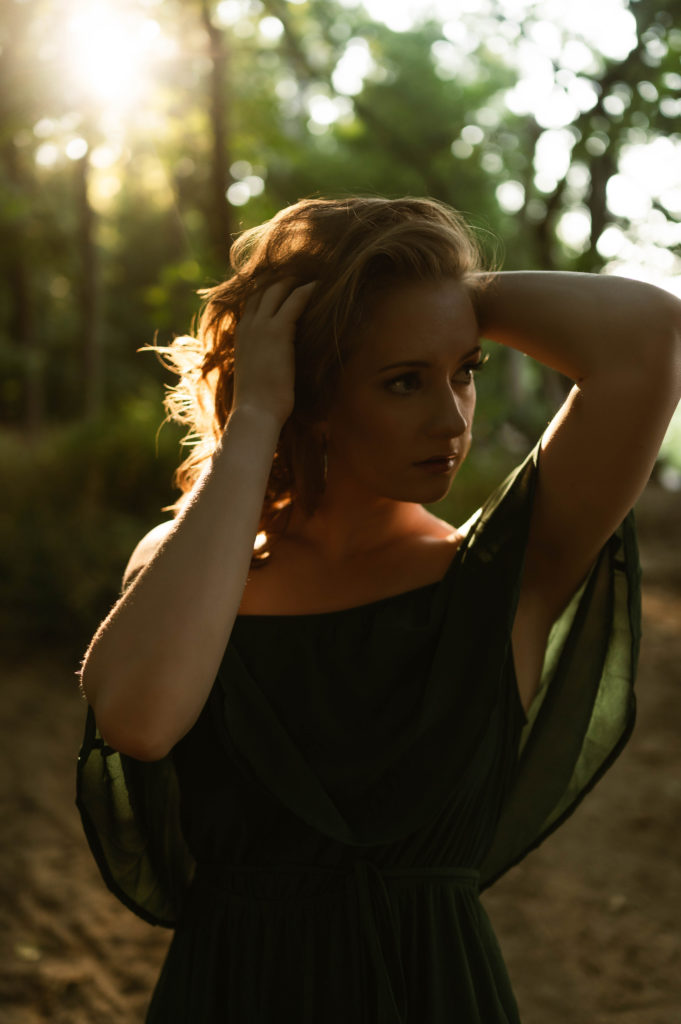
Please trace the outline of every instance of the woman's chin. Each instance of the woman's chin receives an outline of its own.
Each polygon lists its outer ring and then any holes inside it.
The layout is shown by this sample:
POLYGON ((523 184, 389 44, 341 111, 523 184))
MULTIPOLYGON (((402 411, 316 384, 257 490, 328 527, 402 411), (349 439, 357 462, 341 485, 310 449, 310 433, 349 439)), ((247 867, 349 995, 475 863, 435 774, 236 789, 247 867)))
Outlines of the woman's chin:
POLYGON ((435 503, 445 498, 448 494, 451 488, 453 481, 453 475, 441 479, 429 481, 427 485, 422 484, 418 487, 411 487, 398 497, 396 495, 397 500, 425 505, 435 503))

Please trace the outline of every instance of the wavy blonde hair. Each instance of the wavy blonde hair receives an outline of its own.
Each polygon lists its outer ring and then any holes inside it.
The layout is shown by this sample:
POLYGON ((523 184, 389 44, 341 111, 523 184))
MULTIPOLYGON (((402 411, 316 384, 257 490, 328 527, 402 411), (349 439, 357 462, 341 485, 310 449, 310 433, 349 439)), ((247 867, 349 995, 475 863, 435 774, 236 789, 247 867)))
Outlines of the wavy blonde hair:
POLYGON ((326 416, 344 365, 352 352, 358 329, 371 313, 372 304, 380 293, 405 281, 437 280, 446 277, 466 282, 474 290, 486 284, 486 274, 470 279, 482 269, 481 248, 461 214, 441 202, 423 198, 390 199, 357 197, 340 199, 306 199, 284 209, 266 223, 243 232, 231 247, 230 260, 233 273, 225 282, 199 292, 204 301, 195 336, 179 336, 167 347, 156 347, 165 365, 179 376, 179 382, 168 390, 165 403, 169 418, 190 427, 184 442, 191 450, 176 471, 175 482, 183 494, 171 508, 178 512, 191 493, 229 421, 233 400, 235 331, 247 300, 256 290, 284 277, 293 279, 292 287, 315 279, 319 283, 297 325, 295 337, 295 406, 280 435, 264 498, 254 565, 269 556, 274 537, 285 529, 289 509, 295 500, 307 514, 312 514, 324 489, 322 440, 315 428, 326 416))

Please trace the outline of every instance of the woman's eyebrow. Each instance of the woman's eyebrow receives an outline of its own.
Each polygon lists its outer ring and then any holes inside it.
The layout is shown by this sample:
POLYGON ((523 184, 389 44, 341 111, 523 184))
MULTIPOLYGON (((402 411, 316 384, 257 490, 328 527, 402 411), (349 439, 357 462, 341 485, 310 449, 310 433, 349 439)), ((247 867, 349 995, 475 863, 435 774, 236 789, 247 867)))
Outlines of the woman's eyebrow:
MULTIPOLYGON (((419 368, 427 368, 432 365, 429 361, 423 360, 404 360, 386 365, 380 368, 378 372, 383 372, 392 369, 406 367, 419 368)), ((479 345, 468 352, 460 356, 461 361, 478 355, 482 353, 482 347, 479 345)))

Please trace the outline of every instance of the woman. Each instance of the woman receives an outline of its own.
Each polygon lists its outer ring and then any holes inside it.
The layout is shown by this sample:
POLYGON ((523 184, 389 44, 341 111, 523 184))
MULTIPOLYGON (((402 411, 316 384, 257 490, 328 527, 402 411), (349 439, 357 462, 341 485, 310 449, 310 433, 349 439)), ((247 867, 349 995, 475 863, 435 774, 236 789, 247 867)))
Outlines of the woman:
POLYGON ((471 236, 457 213, 429 200, 305 200, 240 238, 233 248, 234 277, 209 291, 196 342, 178 338, 167 352, 182 377, 171 406, 200 439, 178 476, 184 491, 175 520, 153 530, 132 554, 124 594, 97 633, 84 660, 81 682, 91 708, 79 769, 79 804, 90 843, 108 884, 136 913, 177 929, 147 1019, 153 1022, 401 1022, 491 1024, 520 1020, 504 964, 477 894, 560 823, 622 748, 633 726, 633 683, 638 645, 638 564, 630 509, 646 483, 681 389, 681 315, 679 302, 655 287, 621 278, 560 273, 483 273, 471 236), (471 445, 480 336, 508 345, 571 377, 576 384, 533 451, 468 524, 456 530, 422 508, 445 496, 471 445))

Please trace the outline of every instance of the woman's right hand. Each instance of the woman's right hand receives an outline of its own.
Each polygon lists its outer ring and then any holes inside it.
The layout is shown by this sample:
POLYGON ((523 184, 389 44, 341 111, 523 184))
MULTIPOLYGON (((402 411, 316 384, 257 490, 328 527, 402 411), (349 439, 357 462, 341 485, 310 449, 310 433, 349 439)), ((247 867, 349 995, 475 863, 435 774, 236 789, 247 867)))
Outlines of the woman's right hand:
POLYGON ((257 292, 249 298, 236 330, 235 345, 235 372, 233 409, 246 406, 273 416, 282 427, 294 405, 295 366, 293 342, 296 324, 316 285, 315 281, 291 289, 291 278, 271 285, 257 292))

